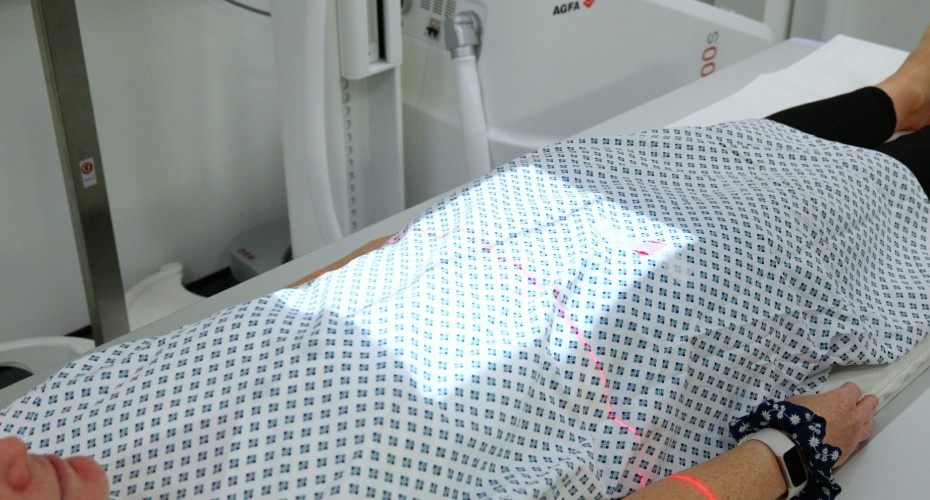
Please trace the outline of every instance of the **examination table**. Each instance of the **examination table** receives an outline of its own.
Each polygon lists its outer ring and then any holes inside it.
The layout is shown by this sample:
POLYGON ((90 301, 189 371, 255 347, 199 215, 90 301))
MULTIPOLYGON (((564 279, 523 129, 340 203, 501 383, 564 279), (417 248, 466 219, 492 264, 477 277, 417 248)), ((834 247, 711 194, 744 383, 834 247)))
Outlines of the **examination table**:
MULTIPOLYGON (((662 127, 670 124, 689 125, 764 115, 796 102, 798 90, 781 92, 786 83, 778 77, 755 78, 759 75, 784 69, 799 61, 800 73, 786 73, 781 77, 795 80, 813 91, 803 93, 812 99, 834 94, 847 86, 851 89, 876 81, 903 59, 903 53, 845 38, 822 47, 817 55, 850 70, 850 75, 833 74, 822 80, 803 71, 830 70, 830 64, 816 59, 805 62, 803 58, 815 52, 816 45, 801 41, 787 41, 718 73, 682 88, 581 133, 577 136, 616 135, 662 127), (762 102, 763 108, 757 109, 746 103, 758 102, 759 89, 775 96, 762 102), (834 53, 847 53, 851 63, 834 53), (711 103, 724 102, 715 108, 711 103)), ((836 473, 837 479, 844 489, 844 498, 875 498, 888 492, 891 485, 895 498, 920 498, 930 489, 930 478, 920 458, 923 450, 930 449, 930 433, 925 432, 922 416, 930 413, 930 376, 926 370, 926 349, 917 348, 893 367, 844 368, 829 380, 835 386, 844 380, 856 380, 865 390, 879 393, 883 404, 877 416, 874 436, 855 458, 836 473)), ((165 334, 183 325, 195 322, 219 310, 280 289, 377 237, 398 232, 415 216, 436 200, 429 200, 367 228, 177 313, 135 330, 110 344, 165 334)), ((0 391, 0 404, 5 406, 54 373, 53 369, 35 375, 0 391)))

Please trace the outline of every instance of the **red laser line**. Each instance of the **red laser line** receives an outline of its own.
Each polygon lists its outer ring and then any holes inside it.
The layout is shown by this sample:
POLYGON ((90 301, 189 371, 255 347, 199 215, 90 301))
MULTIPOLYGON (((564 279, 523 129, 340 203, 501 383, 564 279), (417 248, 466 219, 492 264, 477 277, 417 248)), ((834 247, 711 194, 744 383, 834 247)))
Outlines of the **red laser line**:
MULTIPOLYGON (((581 331, 567 315, 561 303, 559 290, 553 286, 552 290, 554 294, 555 302, 560 317, 567 322, 571 330, 576 336, 596 368, 601 379, 608 415, 608 419, 625 429, 633 433, 641 449, 642 443, 642 438, 635 428, 619 419, 610 402, 609 384, 602 364, 581 331)), ((413 228, 414 231, 423 233, 430 237, 443 239, 454 232, 462 232, 475 238, 484 250, 498 259, 515 267, 533 285, 545 291, 545 287, 523 268, 521 264, 500 253, 487 242, 475 236, 471 229, 458 226, 441 235, 431 233, 419 228, 413 228)), ((393 238, 389 242, 394 243, 404 236, 408 230, 393 238)), ((646 484, 645 475, 640 475, 640 483, 643 488, 646 484)))
POLYGON ((678 474, 668 476, 668 479, 675 479, 683 481, 690 484, 699 490, 707 496, 708 500, 716 500, 716 498, 710 489, 705 485, 699 481, 693 478, 686 476, 678 474))

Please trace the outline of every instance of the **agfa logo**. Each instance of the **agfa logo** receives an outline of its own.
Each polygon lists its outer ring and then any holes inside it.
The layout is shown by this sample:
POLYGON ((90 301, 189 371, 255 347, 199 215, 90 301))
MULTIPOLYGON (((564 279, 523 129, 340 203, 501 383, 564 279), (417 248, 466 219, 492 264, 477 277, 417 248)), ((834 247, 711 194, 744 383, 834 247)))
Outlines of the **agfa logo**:
POLYGON ((555 6, 553 11, 553 15, 565 14, 580 10, 580 5, 583 4, 587 8, 592 7, 596 0, 585 0, 582 2, 577 2, 579 1, 565 3, 555 6))

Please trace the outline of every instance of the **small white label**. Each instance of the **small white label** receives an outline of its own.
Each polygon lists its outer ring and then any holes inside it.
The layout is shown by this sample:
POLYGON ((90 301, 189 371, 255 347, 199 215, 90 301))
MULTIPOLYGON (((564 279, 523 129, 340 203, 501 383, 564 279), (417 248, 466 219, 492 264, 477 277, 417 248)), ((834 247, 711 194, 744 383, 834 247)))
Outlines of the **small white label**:
POLYGON ((96 168, 94 158, 89 158, 80 162, 79 167, 84 188, 88 188, 97 184, 96 168))

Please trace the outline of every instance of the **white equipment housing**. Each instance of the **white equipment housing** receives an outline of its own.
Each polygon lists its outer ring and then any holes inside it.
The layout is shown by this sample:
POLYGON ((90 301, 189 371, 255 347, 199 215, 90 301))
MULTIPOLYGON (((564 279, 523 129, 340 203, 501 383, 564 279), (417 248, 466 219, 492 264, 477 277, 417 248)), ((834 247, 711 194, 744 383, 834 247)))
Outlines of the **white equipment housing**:
POLYGON ((275 42, 276 68, 278 79, 291 243, 294 257, 300 256, 404 209, 402 134, 399 67, 401 60, 400 4, 394 1, 350 0, 288 1, 271 2, 275 42))
POLYGON ((403 114, 407 206, 429 198, 469 180, 458 103, 456 72, 444 42, 443 19, 458 12, 473 11, 480 17, 482 29, 477 65, 493 166, 573 134, 760 51, 785 38, 790 0, 770 0, 765 7, 765 19, 756 20, 694 0, 595 0, 563 2, 480 0, 405 0, 403 10, 403 114))
POLYGON ((487 139, 482 162, 494 166, 573 134, 760 51, 785 37, 792 0, 755 0, 744 4, 763 12, 755 20, 708 4, 735 5, 731 0, 593 0, 550 3, 535 0, 284 0, 272 3, 291 243, 295 258, 459 185, 477 175, 466 166, 464 137, 487 139), (451 57, 444 44, 443 21, 449 15, 472 10, 480 19, 481 43, 467 73, 451 57), (470 125, 463 133, 462 118, 470 125))

